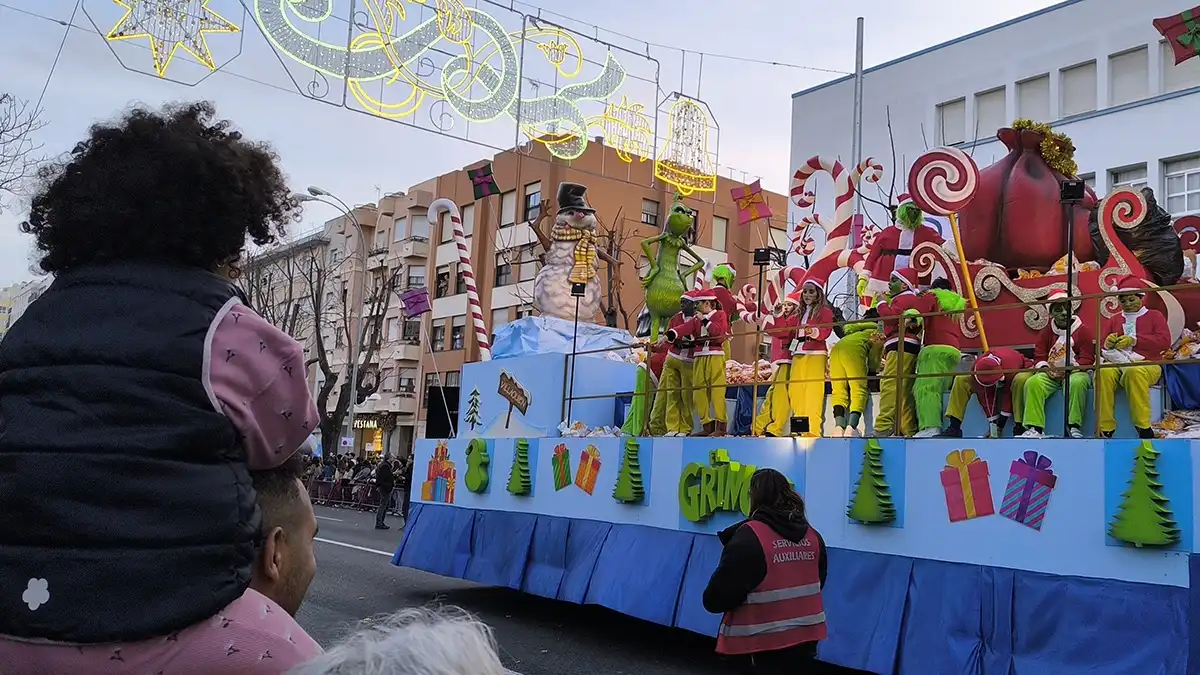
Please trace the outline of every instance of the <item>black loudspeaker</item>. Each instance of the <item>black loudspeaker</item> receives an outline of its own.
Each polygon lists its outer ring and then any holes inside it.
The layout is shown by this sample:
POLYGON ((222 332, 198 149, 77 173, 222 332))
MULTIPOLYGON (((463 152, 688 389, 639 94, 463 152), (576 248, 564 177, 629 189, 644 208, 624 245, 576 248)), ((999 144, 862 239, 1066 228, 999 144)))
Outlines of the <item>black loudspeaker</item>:
POLYGON ((1086 191, 1086 182, 1080 179, 1064 179, 1060 184, 1060 201, 1065 203, 1081 201, 1085 197, 1086 191))
POLYGON ((428 404, 425 437, 437 439, 454 438, 456 434, 460 391, 459 387, 446 386, 442 387, 433 386, 428 389, 426 400, 428 404))

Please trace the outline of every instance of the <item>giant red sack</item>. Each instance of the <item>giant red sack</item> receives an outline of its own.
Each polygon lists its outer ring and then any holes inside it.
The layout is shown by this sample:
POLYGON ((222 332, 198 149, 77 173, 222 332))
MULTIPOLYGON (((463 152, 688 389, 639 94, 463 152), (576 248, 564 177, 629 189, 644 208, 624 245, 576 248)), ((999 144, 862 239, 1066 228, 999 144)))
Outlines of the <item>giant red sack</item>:
MULTIPOLYGON (((1007 155, 981 171, 976 197, 958 214, 964 251, 968 260, 987 259, 1010 269, 1020 268, 1046 270, 1066 254, 1066 235, 1064 207, 1060 202, 1060 182, 1066 178, 1052 169, 1042 158, 1039 149, 1043 135, 1034 131, 1003 128, 996 135, 1010 151, 1007 155)), ((1095 194, 1089 187, 1082 202, 1073 209, 1075 255, 1079 261, 1093 260, 1093 250, 1088 228, 1088 213, 1098 203, 1095 194)))

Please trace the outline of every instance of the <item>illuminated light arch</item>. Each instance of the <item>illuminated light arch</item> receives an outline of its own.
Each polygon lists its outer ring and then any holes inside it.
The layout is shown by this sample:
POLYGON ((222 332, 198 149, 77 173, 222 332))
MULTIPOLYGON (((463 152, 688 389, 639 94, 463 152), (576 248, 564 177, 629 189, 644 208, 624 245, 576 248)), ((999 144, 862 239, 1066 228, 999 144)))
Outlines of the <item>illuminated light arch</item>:
POLYGON ((655 161, 655 177, 677 188, 682 195, 687 196, 695 192, 715 192, 717 181, 715 160, 711 158, 708 148, 710 131, 716 127, 711 115, 703 103, 685 95, 674 93, 675 100, 667 114, 668 128, 664 148, 655 161))
POLYGON ((105 40, 113 42, 147 38, 158 77, 163 77, 179 49, 183 49, 211 71, 216 70, 217 66, 206 38, 206 34, 237 33, 242 29, 208 6, 210 0, 112 0, 126 11, 124 15, 105 36, 105 40))

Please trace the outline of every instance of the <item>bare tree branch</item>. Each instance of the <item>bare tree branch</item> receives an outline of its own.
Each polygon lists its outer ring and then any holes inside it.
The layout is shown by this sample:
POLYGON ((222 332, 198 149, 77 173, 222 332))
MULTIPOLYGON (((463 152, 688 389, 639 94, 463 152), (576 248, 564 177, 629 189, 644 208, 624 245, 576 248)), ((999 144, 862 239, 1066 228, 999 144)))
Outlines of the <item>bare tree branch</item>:
POLYGON ((32 136, 47 124, 41 119, 41 111, 29 103, 10 94, 0 92, 0 197, 5 193, 16 196, 21 194, 25 182, 35 175, 38 166, 43 160, 39 153, 43 145, 33 140, 32 136))

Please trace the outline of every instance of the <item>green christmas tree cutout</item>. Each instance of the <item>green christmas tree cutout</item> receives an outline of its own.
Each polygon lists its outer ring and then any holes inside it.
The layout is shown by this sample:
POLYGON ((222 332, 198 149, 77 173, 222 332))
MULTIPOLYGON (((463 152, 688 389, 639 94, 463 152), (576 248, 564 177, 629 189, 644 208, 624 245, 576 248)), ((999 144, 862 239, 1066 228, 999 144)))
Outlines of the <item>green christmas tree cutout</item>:
POLYGON ((465 422, 470 425, 473 432, 480 423, 480 393, 477 387, 472 390, 469 396, 469 400, 468 407, 465 418, 465 422))
POLYGON ((467 470, 465 476, 465 483, 468 490, 474 493, 481 494, 487 491, 490 480, 490 473, 489 466, 491 460, 486 441, 477 437, 469 442, 466 453, 467 463, 467 470))
POLYGON ((863 524, 878 525, 891 523, 896 520, 896 510, 887 484, 882 461, 883 448, 876 439, 868 439, 863 451, 862 466, 854 492, 847 509, 848 518, 863 524))
POLYGON ((527 439, 521 438, 516 441, 514 458, 510 472, 507 490, 510 494, 517 496, 528 496, 531 492, 531 484, 529 454, 529 443, 527 439))
POLYGON ((643 502, 645 495, 642 473, 640 467, 639 453, 640 447, 635 438, 628 438, 625 443, 623 459, 613 493, 613 497, 617 502, 633 504, 643 502))
POLYGON ((1167 498, 1162 491, 1164 486, 1160 481, 1157 463, 1160 452, 1155 449, 1149 440, 1141 442, 1135 453, 1132 478, 1127 489, 1122 495, 1122 501, 1117 512, 1109 524, 1109 536, 1140 548, 1144 546, 1170 546, 1180 541, 1180 531, 1175 521, 1167 498))

